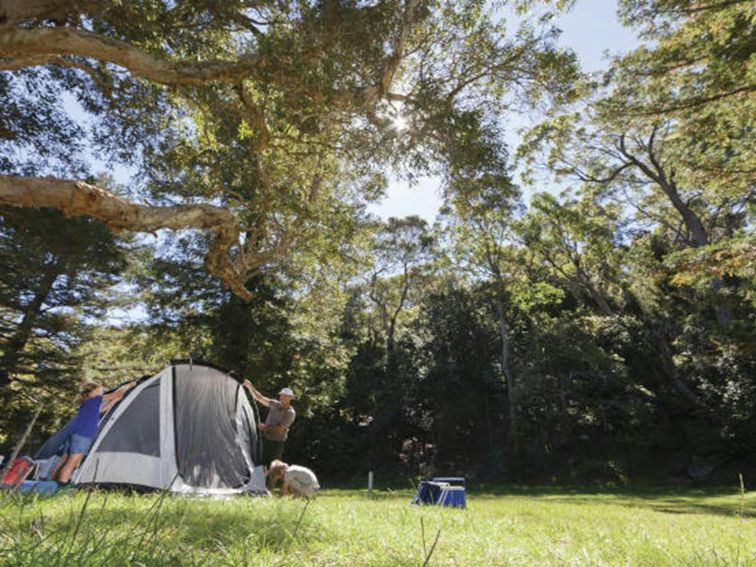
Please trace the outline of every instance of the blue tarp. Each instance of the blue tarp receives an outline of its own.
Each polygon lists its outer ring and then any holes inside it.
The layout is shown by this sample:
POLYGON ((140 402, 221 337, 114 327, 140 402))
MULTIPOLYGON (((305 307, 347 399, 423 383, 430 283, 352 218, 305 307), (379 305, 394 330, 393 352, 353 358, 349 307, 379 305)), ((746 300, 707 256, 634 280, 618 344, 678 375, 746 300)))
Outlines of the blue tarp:
POLYGON ((19 488, 19 492, 24 493, 33 493, 51 496, 56 494, 60 488, 60 484, 55 481, 24 481, 19 488))

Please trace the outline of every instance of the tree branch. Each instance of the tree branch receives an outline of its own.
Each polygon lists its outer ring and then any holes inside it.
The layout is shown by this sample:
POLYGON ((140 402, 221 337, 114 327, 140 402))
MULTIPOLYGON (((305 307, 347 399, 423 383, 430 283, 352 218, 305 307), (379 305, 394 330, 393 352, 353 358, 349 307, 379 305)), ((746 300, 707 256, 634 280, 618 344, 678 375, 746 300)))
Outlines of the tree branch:
POLYGON ((362 100, 369 106, 384 98, 394 101, 403 101, 407 98, 403 95, 389 92, 404 55, 404 48, 417 18, 418 0, 407 0, 403 11, 401 28, 392 45, 392 53, 387 59, 381 72, 379 81, 375 84, 363 88, 338 90, 334 92, 333 100, 337 105, 346 106, 362 100))
POLYGON ((267 126, 262 109, 254 102, 245 89, 243 84, 240 83, 234 87, 238 95, 244 111, 243 116, 249 121, 249 125, 258 131, 258 136, 254 144, 255 152, 263 152, 267 147, 270 140, 270 133, 267 126))
POLYGON ((83 182, 53 178, 35 178, 0 175, 0 203, 18 207, 48 207, 60 210, 68 216, 88 216, 102 220, 110 229, 137 232, 153 232, 160 229, 182 230, 187 229, 205 230, 213 235, 205 261, 205 267, 209 273, 221 279, 234 294, 247 302, 252 296, 245 286, 249 270, 278 258, 285 252, 286 246, 277 245, 268 250, 247 250, 245 256, 233 257, 233 249, 238 248, 240 231, 238 222, 230 210, 206 204, 198 204, 158 207, 135 204, 100 188, 83 182))
POLYGON ((633 113, 642 116, 662 116, 674 112, 696 108, 703 106, 707 104, 744 93, 749 93, 756 91, 756 87, 752 85, 746 85, 731 90, 717 93, 709 96, 697 98, 693 96, 682 99, 684 101, 677 104, 665 105, 658 106, 651 110, 645 110, 645 107, 635 107, 633 113))
POLYGON ((58 56, 69 55, 93 58, 109 62, 128 69, 134 75, 165 85, 196 85, 212 81, 238 83, 242 78, 254 75, 267 65, 266 57, 252 53, 235 61, 212 60, 208 61, 166 60, 137 48, 125 42, 87 31, 61 27, 57 28, 13 28, 0 30, 0 51, 7 60, 0 64, 0 70, 18 69, 21 61, 30 62, 35 65, 55 63, 58 56))

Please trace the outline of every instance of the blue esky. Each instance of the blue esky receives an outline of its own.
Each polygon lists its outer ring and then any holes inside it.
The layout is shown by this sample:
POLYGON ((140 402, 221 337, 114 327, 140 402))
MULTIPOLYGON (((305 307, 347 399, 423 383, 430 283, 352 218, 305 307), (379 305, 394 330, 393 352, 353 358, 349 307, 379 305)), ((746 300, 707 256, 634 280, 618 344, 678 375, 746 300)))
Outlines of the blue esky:
MULTIPOLYGON (((557 20, 556 24, 562 31, 559 44, 565 47, 574 50, 584 71, 591 72, 600 71, 608 67, 608 57, 628 52, 639 45, 636 34, 631 30, 622 26, 617 17, 617 0, 577 0, 575 7, 557 20)), ((369 206, 368 211, 383 218, 418 215, 432 225, 441 204, 441 198, 439 193, 440 179, 433 177, 425 177, 411 187, 404 181, 392 179, 385 198, 379 203, 369 206)), ((535 124, 538 120, 538 115, 519 115, 515 114, 510 117, 506 138, 510 147, 513 151, 519 142, 519 130, 535 124)))

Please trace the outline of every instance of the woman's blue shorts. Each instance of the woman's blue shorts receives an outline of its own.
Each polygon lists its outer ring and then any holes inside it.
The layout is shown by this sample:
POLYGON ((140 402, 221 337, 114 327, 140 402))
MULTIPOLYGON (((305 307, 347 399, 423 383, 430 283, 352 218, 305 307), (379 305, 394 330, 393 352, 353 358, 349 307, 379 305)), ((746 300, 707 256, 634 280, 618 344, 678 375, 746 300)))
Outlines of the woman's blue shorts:
POLYGON ((86 437, 72 432, 66 439, 63 444, 62 449, 63 453, 71 455, 72 454, 86 454, 88 451, 92 443, 92 438, 86 437))

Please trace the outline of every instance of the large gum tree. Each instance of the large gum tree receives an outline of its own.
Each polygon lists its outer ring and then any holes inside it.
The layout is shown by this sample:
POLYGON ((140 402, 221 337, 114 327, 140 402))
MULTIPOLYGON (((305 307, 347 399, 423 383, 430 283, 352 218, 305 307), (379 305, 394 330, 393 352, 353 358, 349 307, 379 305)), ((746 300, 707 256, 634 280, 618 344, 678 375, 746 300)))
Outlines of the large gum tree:
MULTIPOLYGON (((476 168, 477 155, 466 150, 483 120, 497 117, 516 101, 570 96, 575 57, 556 48, 548 18, 508 31, 504 12, 490 11, 483 0, 455 2, 421 0, 337 1, 226 0, 142 1, 1 0, 0 15, 0 203, 12 206, 56 208, 68 215, 97 217, 114 231, 197 230, 207 235, 206 268, 242 299, 251 298, 245 283, 256 271, 285 257, 299 243, 311 241, 316 233, 335 229, 328 223, 341 203, 378 186, 387 166, 408 174, 432 171, 445 176, 451 188, 476 168), (88 156, 129 165, 136 171, 134 185, 115 193, 93 184, 88 156)), ((523 11, 536 2, 514 2, 510 9, 523 11)))

